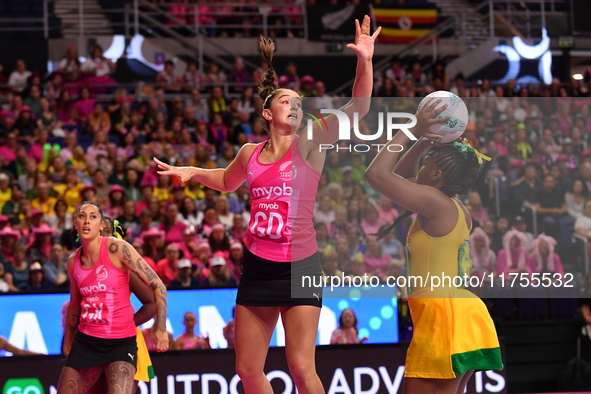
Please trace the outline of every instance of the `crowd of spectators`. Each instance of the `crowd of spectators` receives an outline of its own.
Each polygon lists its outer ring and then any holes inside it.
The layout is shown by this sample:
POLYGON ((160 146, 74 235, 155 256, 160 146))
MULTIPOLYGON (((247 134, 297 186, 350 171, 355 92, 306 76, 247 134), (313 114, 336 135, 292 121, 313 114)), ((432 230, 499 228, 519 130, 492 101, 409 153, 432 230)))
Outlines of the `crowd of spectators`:
MULTIPOLYGON (((21 61, 9 79, 0 113, 0 291, 21 291, 67 288, 65 262, 76 247, 72 216, 82 200, 101 202, 105 213, 128 228, 127 238, 170 288, 201 286, 230 286, 238 283, 250 206, 248 187, 242 184, 234 193, 219 193, 192 180, 183 187, 178 179, 157 175, 153 157, 178 166, 227 167, 244 143, 265 141, 268 137, 259 113, 262 105, 255 92, 263 68, 247 72, 239 58, 229 78, 212 63, 207 74, 201 76, 191 64, 184 76, 176 77, 173 62, 157 77, 160 84, 149 101, 137 103, 126 89, 100 87, 114 94, 109 102, 100 102, 87 78, 108 78, 113 66, 102 58, 100 47, 95 48, 94 65, 78 64, 76 48, 71 47, 60 67, 45 83, 21 61), (221 84, 229 80, 243 83, 235 88, 241 98, 226 98, 221 84), (190 99, 165 100, 166 94, 190 89, 190 99)), ((471 118, 464 137, 493 160, 482 165, 480 177, 465 200, 474 220, 471 255, 476 276, 509 272, 539 272, 564 273, 561 256, 564 223, 583 237, 591 238, 591 203, 588 199, 591 182, 591 159, 588 149, 591 132, 589 86, 574 80, 565 85, 556 80, 549 86, 508 84, 493 87, 487 79, 478 84, 466 84, 461 74, 451 80, 440 62, 427 74, 417 62, 405 68, 396 60, 383 74, 376 73, 373 105, 379 108, 414 111, 420 97, 443 88, 465 98, 471 118), (523 205, 535 207, 540 237, 533 237, 531 210, 522 211, 523 205)), ((399 217, 398 207, 364 183, 364 171, 377 151, 361 153, 345 149, 329 151, 318 189, 314 222, 325 275, 369 275, 381 278, 406 274, 405 238, 414 217, 402 221, 393 233, 379 241, 371 235, 399 217)), ((324 84, 308 75, 300 77, 293 62, 281 75, 279 85, 297 90, 304 97, 313 100, 317 109, 342 106, 342 99, 328 96, 324 84)), ((373 130, 370 116, 360 127, 373 130)))
MULTIPOLYGON (((334 6, 368 4, 376 6, 426 4, 428 0, 372 0, 368 1, 356 0, 263 0, 259 2, 252 0, 222 0, 207 2, 193 0, 171 5, 162 0, 151 0, 157 6, 161 7, 172 17, 164 17, 157 12, 153 13, 154 17, 161 20, 165 24, 173 28, 178 28, 181 33, 188 33, 187 27, 192 29, 197 23, 203 32, 211 37, 258 37, 263 31, 263 24, 268 25, 268 32, 271 37, 304 37, 304 6, 327 5, 334 6)), ((146 12, 154 11, 152 7, 143 7, 146 12)))

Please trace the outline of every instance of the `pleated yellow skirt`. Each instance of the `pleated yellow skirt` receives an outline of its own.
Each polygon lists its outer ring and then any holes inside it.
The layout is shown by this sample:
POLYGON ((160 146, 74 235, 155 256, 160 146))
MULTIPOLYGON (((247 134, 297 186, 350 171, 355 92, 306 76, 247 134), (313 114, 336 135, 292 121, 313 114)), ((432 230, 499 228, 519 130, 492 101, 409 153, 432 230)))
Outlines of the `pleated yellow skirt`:
POLYGON ((154 377, 154 373, 152 364, 151 360, 145 341, 143 334, 140 329, 136 326, 136 331, 137 333, 136 338, 138 350, 137 353, 137 368, 134 380, 148 382, 154 377))
POLYGON ((418 378, 452 379, 469 370, 482 371, 503 369, 499 342, 494 324, 484 302, 467 290, 445 289, 446 298, 420 298, 434 295, 424 288, 415 292, 408 298, 409 306, 414 327, 412 340, 408 350, 405 366, 405 377, 418 378))

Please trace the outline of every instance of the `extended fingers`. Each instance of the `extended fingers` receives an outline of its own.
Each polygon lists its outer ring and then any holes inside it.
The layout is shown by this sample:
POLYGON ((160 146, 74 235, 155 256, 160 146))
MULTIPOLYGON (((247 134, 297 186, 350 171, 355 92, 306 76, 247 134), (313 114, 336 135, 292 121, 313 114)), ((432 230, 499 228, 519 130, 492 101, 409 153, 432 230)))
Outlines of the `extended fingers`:
POLYGON ((360 24, 358 19, 355 20, 356 30, 356 43, 361 34, 361 29, 360 24))
POLYGON ((435 100, 437 101, 431 102, 431 103, 428 107, 428 108, 430 111, 434 111, 437 106, 438 105, 440 104, 442 100, 440 99, 435 100))
POLYGON ((382 28, 381 26, 379 27, 378 27, 372 36, 373 39, 375 40, 379 34, 382 28))
POLYGON ((154 157, 153 159, 156 164, 161 168, 165 170, 169 170, 171 166, 167 164, 162 162, 156 158, 154 157))
POLYGON ((445 111, 448 107, 448 106, 446 103, 445 105, 439 108, 434 110, 435 117, 436 116, 440 114, 445 111))
POLYGON ((369 35, 370 33, 370 26, 371 20, 369 16, 367 15, 365 15, 362 26, 361 27, 361 34, 369 35))

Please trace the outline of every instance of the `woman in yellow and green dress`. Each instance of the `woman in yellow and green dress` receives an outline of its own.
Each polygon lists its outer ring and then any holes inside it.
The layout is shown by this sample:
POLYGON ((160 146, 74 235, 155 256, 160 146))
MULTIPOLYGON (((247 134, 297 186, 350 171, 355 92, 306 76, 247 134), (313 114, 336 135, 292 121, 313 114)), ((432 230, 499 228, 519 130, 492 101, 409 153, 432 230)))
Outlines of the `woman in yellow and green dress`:
POLYGON ((503 368, 499 343, 493 322, 484 303, 458 281, 431 288, 432 277, 462 277, 470 272, 472 263, 469 258, 469 235, 472 225, 471 215, 455 195, 466 193, 475 182, 482 159, 490 160, 469 145, 467 141, 433 145, 428 139, 441 139, 439 135, 430 132, 429 126, 447 121, 449 117, 436 118, 446 107, 436 108, 441 101, 432 99, 416 114, 417 125, 409 129, 414 136, 421 137, 398 163, 399 149, 388 150, 389 145, 397 144, 405 147, 411 139, 401 131, 380 151, 366 172, 366 179, 376 190, 407 210, 389 227, 379 233, 378 238, 393 230, 397 223, 414 212, 418 214, 409 231, 407 238, 407 257, 408 301, 414 326, 413 337, 406 357, 404 393, 463 393, 467 382, 474 371, 498 370, 503 368), (422 168, 418 168, 420 157, 428 147, 433 147, 426 156, 422 168))

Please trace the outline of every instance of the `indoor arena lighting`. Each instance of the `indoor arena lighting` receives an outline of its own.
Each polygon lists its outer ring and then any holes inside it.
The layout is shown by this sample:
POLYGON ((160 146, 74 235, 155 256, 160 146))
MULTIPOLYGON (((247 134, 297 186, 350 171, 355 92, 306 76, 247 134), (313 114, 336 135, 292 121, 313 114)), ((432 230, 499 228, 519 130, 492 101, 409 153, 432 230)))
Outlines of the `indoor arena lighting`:
MULTIPOLYGON (((545 84, 550 84, 552 81, 551 67, 552 63, 552 56, 549 50, 550 41, 545 28, 542 31, 542 41, 536 45, 528 45, 519 37, 513 37, 513 47, 506 45, 500 45, 493 48, 493 51, 505 54, 509 63, 509 68, 506 75, 501 79, 494 82, 501 83, 505 83, 510 79, 517 79, 521 68, 521 59, 527 59, 532 60, 539 59, 538 72, 539 76, 545 84)), ((531 76, 524 76, 517 81, 521 83, 521 79, 528 80, 532 80, 531 76)))

